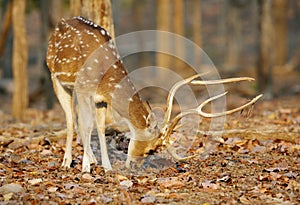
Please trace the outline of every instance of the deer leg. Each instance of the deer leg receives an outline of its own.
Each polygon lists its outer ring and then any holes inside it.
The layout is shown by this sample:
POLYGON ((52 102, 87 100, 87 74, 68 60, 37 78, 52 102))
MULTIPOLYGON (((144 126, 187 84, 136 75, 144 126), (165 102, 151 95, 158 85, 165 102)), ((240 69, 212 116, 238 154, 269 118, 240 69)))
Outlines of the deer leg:
POLYGON ((76 95, 78 103, 78 127, 79 133, 82 139, 84 151, 83 157, 82 168, 82 172, 90 172, 90 164, 93 163, 97 163, 97 161, 93 153, 90 145, 91 143, 91 134, 94 124, 93 112, 92 107, 92 103, 91 99, 87 94, 77 93, 76 94, 76 95))
POLYGON ((101 153, 102 165, 106 170, 112 170, 112 169, 108 155, 107 144, 106 146, 105 129, 105 122, 107 107, 107 103, 102 101, 101 102, 97 102, 95 103, 96 109, 96 119, 98 135, 101 149, 101 153))
POLYGON ((66 118, 67 130, 67 135, 65 152, 63 160, 62 166, 69 169, 72 161, 72 146, 74 127, 73 114, 72 95, 65 89, 63 87, 54 76, 52 78, 54 89, 55 91, 59 101, 65 113, 66 118))

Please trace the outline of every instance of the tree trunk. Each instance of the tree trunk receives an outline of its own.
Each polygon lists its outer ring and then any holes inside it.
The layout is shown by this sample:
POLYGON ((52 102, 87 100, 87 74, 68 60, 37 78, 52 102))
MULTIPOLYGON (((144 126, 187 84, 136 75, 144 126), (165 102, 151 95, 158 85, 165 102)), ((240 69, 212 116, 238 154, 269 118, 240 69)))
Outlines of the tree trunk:
POLYGON ((70 4, 71 16, 78 16, 82 15, 81 12, 81 10, 82 4, 80 0, 70 0, 70 4))
POLYGON ((71 13, 76 16, 80 15, 89 19, 93 21, 105 29, 109 32, 112 38, 114 38, 115 37, 114 30, 112 14, 111 4, 110 0, 88 0, 84 1, 78 0, 71 0, 71 13))
POLYGON ((46 105, 47 109, 52 109, 53 107, 55 96, 54 90, 52 88, 51 76, 46 64, 46 56, 48 43, 49 33, 49 27, 51 24, 49 8, 50 6, 51 8, 50 3, 52 3, 52 7, 54 2, 55 1, 49 2, 51 1, 40 1, 40 5, 41 13, 40 15, 42 24, 41 27, 41 43, 40 47, 41 55, 40 53, 41 60, 40 65, 42 72, 42 83, 44 83, 40 86, 43 87, 42 91, 45 92, 46 98, 46 105))
POLYGON ((52 12, 49 12, 50 18, 51 27, 55 27, 55 26, 61 19, 64 15, 63 3, 65 3, 61 0, 45 0, 43 1, 48 1, 47 3, 49 4, 48 11, 50 10, 52 12))
MULTIPOLYGON (((143 30, 144 25, 145 27, 146 22, 144 16, 145 18, 145 13, 147 5, 144 5, 148 3, 147 2, 138 0, 140 1, 135 1, 135 2, 131 4, 131 11, 129 11, 136 15, 134 15, 134 23, 137 30, 143 30)), ((142 67, 148 66, 150 64, 149 59, 149 53, 145 52, 140 52, 136 55, 138 55, 138 57, 133 59, 132 63, 133 63, 141 68, 142 67)), ((138 43, 143 40, 141 39, 135 39, 139 42, 138 43)))
POLYGON ((287 20, 288 4, 288 0, 275 0, 273 1, 274 7, 273 13, 274 21, 274 25, 275 35, 276 49, 274 49, 275 55, 274 53, 275 57, 274 60, 275 60, 274 64, 280 66, 285 64, 286 63, 287 49, 287 20))
MULTIPOLYGON (((170 31, 170 24, 171 26, 170 17, 170 0, 157 0, 157 20, 156 18, 157 24, 157 30, 162 31, 170 31)), ((161 53, 156 53, 156 63, 158 67, 166 68, 170 68, 171 60, 169 56, 165 54, 161 53)), ((158 34, 157 39, 157 47, 158 51, 161 50, 169 50, 170 48, 170 39, 165 39, 161 38, 158 34)), ((158 78, 158 80, 163 79, 167 79, 167 76, 163 76, 166 74, 161 70, 156 74, 158 78)))
POLYGON ((9 1, 6 6, 3 22, 1 27, 0 40, 0 58, 4 53, 5 43, 11 27, 12 21, 12 3, 13 2, 9 1))
MULTIPOLYGON (((192 13, 193 17, 193 27, 192 25, 193 33, 193 42, 199 46, 201 49, 202 45, 202 33, 201 29, 202 25, 202 19, 201 4, 201 0, 193 0, 192 5, 193 9, 192 13)), ((201 62, 201 56, 196 56, 196 54, 198 50, 198 48, 194 48, 196 49, 194 53, 194 64, 196 67, 200 66, 201 62)))
POLYGON ((265 92, 265 98, 272 98, 272 69, 273 65, 274 37, 274 29, 273 29, 271 12, 272 4, 272 0, 258 0, 258 4, 259 12, 260 16, 258 24, 259 28, 259 54, 257 64, 257 69, 258 87, 260 92, 265 92))
POLYGON ((227 12, 226 19, 227 19, 226 34, 226 45, 227 49, 226 54, 224 66, 225 70, 231 72, 237 69, 239 65, 239 62, 242 45, 242 26, 241 15, 243 7, 245 3, 244 0, 231 0, 226 2, 227 4, 226 8, 227 12))
MULTIPOLYGON (((183 0, 174 0, 174 16, 173 27, 174 33, 179 35, 184 36, 185 31, 184 26, 184 4, 183 0)), ((175 42, 175 51, 176 57, 184 58, 185 56, 185 51, 184 42, 182 38, 180 38, 175 42)), ((180 73, 185 74, 181 71, 184 71, 185 64, 180 59, 176 59, 175 63, 177 63, 173 66, 173 70, 177 72, 179 75, 180 73)), ((186 77, 185 75, 189 75, 187 73, 183 76, 186 77)))
POLYGON ((28 92, 27 59, 28 59, 27 46, 25 19, 25 9, 26 1, 22 0, 13 0, 13 14, 12 18, 13 22, 13 31, 14 35, 13 44, 13 67, 14 85, 13 102, 12 109, 14 118, 15 117, 22 120, 24 116, 26 109, 28 105, 28 92))
POLYGON ((12 70, 12 58, 13 42, 12 21, 12 1, 10 0, 5 0, 3 1, 2 2, 2 6, 1 10, 3 13, 1 14, 3 25, 2 23, 0 38, 1 43, 0 44, 0 55, 2 58, 2 68, 3 70, 2 77, 8 79, 12 79, 13 75, 12 70))

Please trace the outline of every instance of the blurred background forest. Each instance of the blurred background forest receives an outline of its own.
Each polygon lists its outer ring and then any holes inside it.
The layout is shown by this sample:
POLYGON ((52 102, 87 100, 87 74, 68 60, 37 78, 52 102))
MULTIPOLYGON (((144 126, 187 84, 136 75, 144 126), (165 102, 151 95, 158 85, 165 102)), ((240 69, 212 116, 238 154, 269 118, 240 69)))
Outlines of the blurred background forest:
MULTIPOLYGON (((287 95, 299 95, 300 91, 300 1, 296 0, 161 0, 112 0, 112 9, 115 32, 116 36, 139 30, 163 30, 179 34, 197 43, 210 57, 218 69, 222 77, 247 76, 257 78, 256 86, 239 92, 247 96, 260 92, 265 93, 267 98, 272 98, 287 95)), ((28 79, 28 94, 24 90, 25 99, 28 95, 29 106, 44 109, 51 108, 56 100, 54 96, 49 74, 45 62, 45 57, 49 34, 60 19, 72 17, 74 12, 69 3, 79 0, 45 0, 41 1, 31 0, 24 1, 20 0, 1 0, 0 7, 0 109, 6 112, 10 112, 14 92, 13 65, 14 42, 20 45, 24 45, 21 50, 25 52, 23 60, 19 62, 28 73, 19 79, 28 79), (24 15, 13 10, 11 5, 22 1, 26 7, 24 15)), ((129 71, 140 67, 160 64, 166 67, 175 69, 179 73, 186 74, 185 64, 172 59, 168 56, 163 56, 163 62, 158 62, 157 55, 140 53, 124 59, 126 67, 129 71)), ((191 55, 191 51, 179 50, 187 55, 191 55)))

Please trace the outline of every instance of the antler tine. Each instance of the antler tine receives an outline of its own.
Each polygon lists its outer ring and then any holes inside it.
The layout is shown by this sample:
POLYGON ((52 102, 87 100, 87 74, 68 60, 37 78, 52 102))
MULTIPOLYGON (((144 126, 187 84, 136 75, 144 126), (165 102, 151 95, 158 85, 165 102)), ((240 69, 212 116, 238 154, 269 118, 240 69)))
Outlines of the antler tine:
POLYGON ((218 117, 234 113, 235 112, 242 110, 247 107, 253 104, 260 98, 264 95, 262 94, 261 94, 252 99, 251 101, 237 108, 230 110, 218 113, 207 113, 202 111, 202 109, 205 105, 214 100, 221 97, 226 95, 229 92, 226 92, 221 94, 210 98, 205 101, 198 106, 198 108, 196 108, 196 112, 201 116, 208 118, 218 117))
POLYGON ((163 128, 167 128, 166 127, 170 119, 172 110, 173 100, 176 92, 180 87, 189 83, 195 79, 202 76, 207 74, 209 72, 204 72, 206 73, 198 74, 194 75, 188 78, 182 80, 174 84, 169 93, 167 100, 167 108, 164 119, 162 126, 163 128))
POLYGON ((199 80, 194 80, 190 82, 190 84, 195 85, 211 85, 224 83, 228 83, 244 81, 252 81, 256 80, 254 78, 246 77, 239 77, 235 78, 231 78, 218 80, 209 80, 205 81, 199 80))

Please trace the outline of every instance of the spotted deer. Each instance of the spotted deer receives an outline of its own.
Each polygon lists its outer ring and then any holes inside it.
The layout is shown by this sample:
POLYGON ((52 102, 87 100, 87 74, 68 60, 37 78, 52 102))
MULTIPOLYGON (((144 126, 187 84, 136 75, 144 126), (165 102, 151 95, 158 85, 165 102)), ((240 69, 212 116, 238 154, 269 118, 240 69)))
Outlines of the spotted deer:
POLYGON ((196 108, 185 111, 177 115, 175 118, 171 119, 172 106, 175 93, 182 86, 187 84, 204 85, 227 83, 241 81, 251 81, 254 79, 245 77, 206 81, 197 80, 202 74, 197 74, 186 79, 180 81, 175 84, 170 91, 167 101, 167 108, 162 125, 158 126, 156 118, 149 106, 141 100, 129 78, 113 41, 109 34, 105 29, 82 17, 75 17, 68 20, 62 19, 58 24, 54 32, 50 37, 47 55, 47 64, 49 68, 55 92, 66 116, 67 132, 66 146, 62 166, 69 169, 72 159, 72 144, 74 129, 75 118, 74 113, 77 112, 78 116, 78 133, 82 139, 84 150, 82 166, 82 172, 90 172, 90 163, 96 163, 96 159, 91 149, 90 143, 92 130, 95 122, 97 129, 101 151, 102 166, 107 170, 112 169, 107 150, 105 135, 105 129, 108 127, 113 127, 121 131, 129 129, 131 134, 128 150, 128 154, 126 162, 126 167, 130 167, 131 162, 139 162, 146 156, 154 152, 160 148, 165 147, 176 160, 183 160, 171 149, 169 137, 180 119, 190 114, 196 114, 208 118, 223 116, 243 109, 255 103, 262 96, 260 95, 244 105, 232 110, 219 113, 208 113, 203 111, 202 108, 212 101, 225 95, 226 93, 210 98, 205 101, 196 108), (78 109, 75 109, 73 98, 77 99, 78 109))

